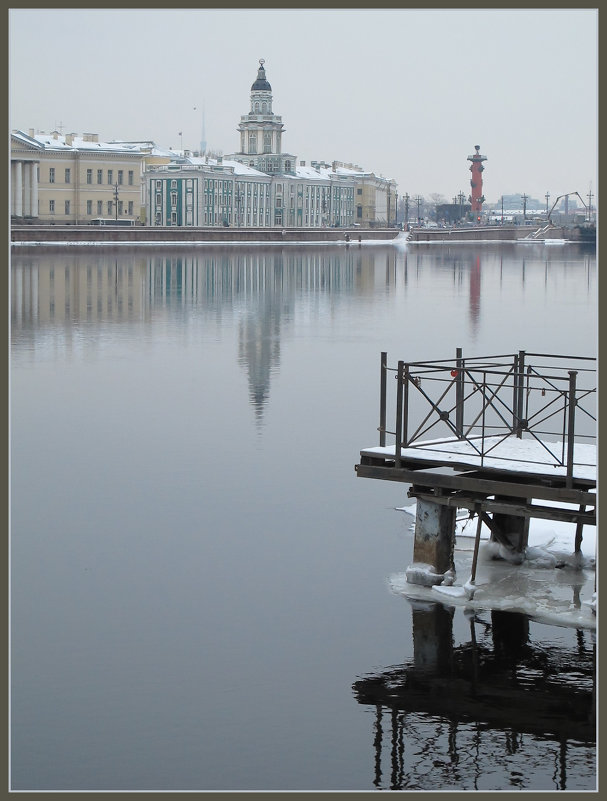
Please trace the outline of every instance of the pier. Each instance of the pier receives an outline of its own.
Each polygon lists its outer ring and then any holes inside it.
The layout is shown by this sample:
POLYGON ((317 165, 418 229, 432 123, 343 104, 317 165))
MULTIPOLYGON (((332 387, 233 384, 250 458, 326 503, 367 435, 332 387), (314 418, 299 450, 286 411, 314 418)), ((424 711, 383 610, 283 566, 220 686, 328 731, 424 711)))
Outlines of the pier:
POLYGON ((380 362, 379 445, 360 450, 360 462, 355 467, 358 477, 395 481, 410 485, 408 496, 417 500, 413 560, 407 571, 407 582, 431 587, 453 582, 456 510, 465 510, 477 522, 470 580, 465 587, 470 598, 473 594, 482 524, 490 529, 490 537, 501 557, 514 564, 523 562, 531 517, 575 524, 572 553, 580 555, 584 526, 596 524, 596 358, 524 352, 484 357, 464 358, 460 347, 452 360, 404 362, 389 367, 387 353, 382 352, 380 362), (395 423, 389 431, 387 423, 391 416, 395 423), (388 393, 388 376, 394 383, 388 393), (394 444, 385 444, 389 435, 394 444))

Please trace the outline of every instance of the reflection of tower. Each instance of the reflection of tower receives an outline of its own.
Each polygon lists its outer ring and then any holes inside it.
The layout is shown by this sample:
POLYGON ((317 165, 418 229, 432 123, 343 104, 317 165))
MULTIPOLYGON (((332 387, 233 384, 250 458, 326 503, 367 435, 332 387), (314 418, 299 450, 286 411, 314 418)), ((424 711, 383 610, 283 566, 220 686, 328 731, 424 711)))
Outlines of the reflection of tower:
POLYGON ((282 257, 275 260, 271 259, 269 265, 263 258, 251 266, 251 279, 258 287, 258 305, 256 309, 249 312, 240 327, 239 336, 239 360, 246 368, 248 374, 249 392, 251 402, 254 408, 256 419, 260 424, 269 395, 271 374, 277 372, 280 356, 281 311, 282 307, 281 296, 276 291, 272 277, 276 271, 282 272, 282 257))
POLYGON ((482 210, 482 204, 485 199, 482 192, 482 173, 484 170, 482 163, 487 157, 479 153, 480 145, 476 145, 475 148, 476 153, 466 158, 472 162, 470 169, 472 176, 470 183, 471 187, 471 194, 468 198, 471 204, 471 212, 478 216, 482 210))
POLYGON ((469 302, 469 311, 472 324, 475 333, 478 325, 480 310, 480 296, 481 282, 480 257, 477 253, 475 263, 472 267, 470 275, 469 302))

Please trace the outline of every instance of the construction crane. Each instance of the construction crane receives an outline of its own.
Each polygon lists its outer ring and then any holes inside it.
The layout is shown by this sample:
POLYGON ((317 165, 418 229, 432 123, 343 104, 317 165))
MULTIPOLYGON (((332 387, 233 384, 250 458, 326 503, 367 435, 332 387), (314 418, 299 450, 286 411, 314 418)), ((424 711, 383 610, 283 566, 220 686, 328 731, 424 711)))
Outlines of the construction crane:
POLYGON ((556 198, 547 216, 548 222, 551 222, 551 215, 553 211, 559 200, 565 197, 572 195, 577 195, 585 209, 588 215, 588 208, 584 201, 578 192, 574 191, 560 195, 556 198))

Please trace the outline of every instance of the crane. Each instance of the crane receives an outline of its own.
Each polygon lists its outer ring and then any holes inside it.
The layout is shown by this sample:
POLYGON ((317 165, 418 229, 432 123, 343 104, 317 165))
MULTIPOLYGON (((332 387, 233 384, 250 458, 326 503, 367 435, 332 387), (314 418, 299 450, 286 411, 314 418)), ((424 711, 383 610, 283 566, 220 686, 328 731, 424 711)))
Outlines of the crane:
POLYGON ((556 199, 553 204, 547 216, 548 222, 551 222, 551 215, 553 211, 559 200, 565 197, 572 195, 577 195, 585 209, 588 214, 588 208, 580 195, 577 191, 561 194, 556 199))

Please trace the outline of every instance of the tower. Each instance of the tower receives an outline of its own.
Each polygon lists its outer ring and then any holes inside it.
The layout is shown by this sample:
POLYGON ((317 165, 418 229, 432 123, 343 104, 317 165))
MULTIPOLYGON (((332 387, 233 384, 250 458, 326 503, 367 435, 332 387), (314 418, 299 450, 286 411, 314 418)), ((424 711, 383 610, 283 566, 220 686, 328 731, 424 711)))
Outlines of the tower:
POLYGON ((472 176, 470 181, 471 189, 471 194, 468 199, 471 204, 471 211, 477 218, 482 210, 482 205, 485 199, 482 193, 482 173, 484 169, 482 162, 486 160, 486 156, 480 154, 480 145, 475 145, 475 155, 469 155, 466 159, 472 162, 470 169, 472 176))
POLYGON ((250 109, 248 114, 242 115, 238 129, 240 136, 240 147, 239 152, 228 157, 269 174, 295 174, 296 156, 282 153, 282 135, 284 128, 281 116, 274 114, 272 107, 273 100, 271 86, 267 79, 264 64, 264 59, 260 59, 256 80, 252 84, 250 94, 250 109))

